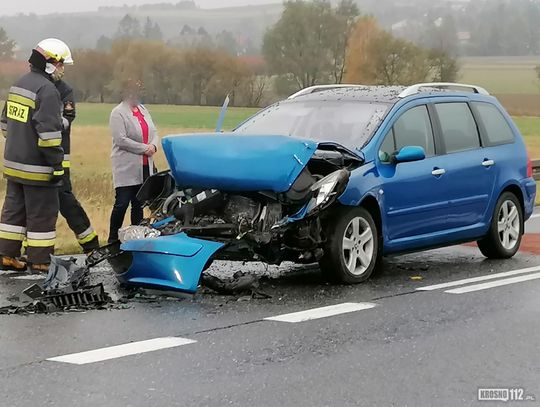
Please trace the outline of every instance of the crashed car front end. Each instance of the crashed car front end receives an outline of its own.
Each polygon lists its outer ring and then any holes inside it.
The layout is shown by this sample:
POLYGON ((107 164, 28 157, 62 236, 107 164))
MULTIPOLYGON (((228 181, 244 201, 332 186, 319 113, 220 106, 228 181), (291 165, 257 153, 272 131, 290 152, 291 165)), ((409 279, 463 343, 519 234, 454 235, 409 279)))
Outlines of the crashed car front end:
POLYGON ((300 263, 312 263, 322 258, 325 239, 324 225, 348 183, 350 171, 363 163, 361 156, 337 144, 324 143, 284 136, 255 136, 231 134, 176 135, 164 138, 163 145, 171 170, 151 177, 139 192, 139 197, 153 212, 143 225, 127 227, 120 232, 121 249, 110 261, 119 280, 126 284, 192 293, 196 291, 202 273, 215 259, 251 261, 255 260, 273 264, 289 261, 300 263))

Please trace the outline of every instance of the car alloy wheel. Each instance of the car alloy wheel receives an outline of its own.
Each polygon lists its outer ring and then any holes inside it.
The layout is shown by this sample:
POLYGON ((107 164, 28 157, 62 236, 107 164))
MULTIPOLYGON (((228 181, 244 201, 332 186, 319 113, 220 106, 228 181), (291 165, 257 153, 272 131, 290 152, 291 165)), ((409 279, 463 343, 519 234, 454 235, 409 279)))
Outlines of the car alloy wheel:
POLYGON ((504 192, 499 198, 495 207, 488 232, 483 238, 478 241, 478 246, 483 255, 489 258, 498 259, 505 259, 510 258, 516 254, 519 249, 522 237, 524 226, 523 212, 520 201, 514 193, 510 192, 504 192))
POLYGON ((373 258, 375 246, 373 232, 369 223, 364 218, 358 217, 354 217, 345 229, 342 246, 342 254, 344 262, 349 272, 356 276, 360 276, 366 272, 370 266, 373 258))
POLYGON ((514 202, 508 200, 503 202, 499 211, 497 228, 500 241, 503 247, 508 250, 512 250, 518 244, 521 231, 521 222, 518 209, 514 202))

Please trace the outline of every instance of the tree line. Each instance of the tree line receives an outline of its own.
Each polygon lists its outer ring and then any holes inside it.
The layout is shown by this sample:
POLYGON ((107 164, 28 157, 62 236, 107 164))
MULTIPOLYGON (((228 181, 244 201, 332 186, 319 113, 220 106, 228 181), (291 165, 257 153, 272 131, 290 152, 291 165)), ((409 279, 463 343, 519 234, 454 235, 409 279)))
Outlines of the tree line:
MULTIPOLYGON (((128 78, 142 80, 146 90, 144 98, 145 103, 219 105, 228 94, 233 106, 260 106, 305 87, 317 84, 342 83, 358 83, 368 85, 406 85, 427 80, 454 81, 458 75, 459 67, 452 48, 442 45, 430 48, 420 46, 408 40, 397 37, 382 28, 374 17, 362 15, 353 0, 341 0, 334 7, 329 0, 297 0, 285 2, 282 16, 265 34, 260 57, 239 56, 219 47, 201 45, 191 48, 178 48, 165 43, 160 36, 159 26, 148 18, 143 28, 135 18, 123 18, 115 39, 107 49, 84 49, 74 50, 75 65, 68 70, 67 79, 75 89, 79 101, 116 102, 120 99, 122 83, 128 78)), ((0 56, 3 42, 9 48, 8 38, 3 41, 0 30, 0 56)))
POLYGON ((453 50, 444 46, 429 48, 419 46, 410 41, 396 36, 382 28, 373 16, 361 16, 353 0, 341 0, 335 8, 326 0, 315 0, 311 2, 303 1, 290 1, 285 3, 283 13, 279 21, 268 30, 264 38, 263 53, 270 71, 278 76, 277 83, 278 89, 285 93, 315 84, 336 83, 343 82, 370 85, 406 85, 430 80, 439 81, 455 81, 459 71, 459 66, 453 50))
POLYGON ((122 82, 128 78, 139 78, 145 83, 147 103, 220 105, 226 95, 230 95, 232 105, 256 107, 310 85, 347 82, 371 85, 406 85, 427 80, 455 81, 460 68, 450 48, 424 48, 384 30, 372 16, 362 16, 353 0, 341 0, 335 7, 327 0, 303 1, 286 1, 282 17, 265 33, 261 59, 240 57, 214 47, 179 49, 156 40, 122 38, 114 42, 110 50, 78 50, 75 54, 76 64, 71 70, 69 76, 81 100, 114 101, 120 97, 122 82))
POLYGON ((74 54, 75 64, 68 72, 67 79, 76 90, 79 101, 115 102, 121 99, 122 85, 127 79, 135 79, 143 81, 145 90, 144 103, 150 103, 205 105, 217 105, 222 103, 226 95, 230 96, 232 105, 249 106, 256 106, 260 105, 268 83, 266 76, 259 69, 259 65, 247 59, 235 57, 214 49, 198 49, 178 50, 158 41, 142 40, 122 40, 114 43, 110 51, 90 50, 76 50, 74 54))

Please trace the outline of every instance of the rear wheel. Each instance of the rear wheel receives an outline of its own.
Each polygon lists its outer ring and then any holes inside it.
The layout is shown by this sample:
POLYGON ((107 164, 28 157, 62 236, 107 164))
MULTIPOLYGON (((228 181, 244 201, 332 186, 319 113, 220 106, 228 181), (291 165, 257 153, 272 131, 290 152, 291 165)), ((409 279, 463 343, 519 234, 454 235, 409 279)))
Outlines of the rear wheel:
POLYGON ((321 271, 333 280, 350 284, 363 282, 371 276, 379 259, 379 234, 372 216, 366 209, 358 207, 344 208, 338 211, 332 219, 328 222, 326 231, 327 241, 324 255, 320 262, 321 271))
POLYGON ((478 241, 478 246, 483 255, 489 258, 504 259, 513 257, 519 249, 523 233, 524 223, 521 205, 518 199, 513 193, 506 192, 501 195, 496 206, 488 234, 482 240, 478 241))

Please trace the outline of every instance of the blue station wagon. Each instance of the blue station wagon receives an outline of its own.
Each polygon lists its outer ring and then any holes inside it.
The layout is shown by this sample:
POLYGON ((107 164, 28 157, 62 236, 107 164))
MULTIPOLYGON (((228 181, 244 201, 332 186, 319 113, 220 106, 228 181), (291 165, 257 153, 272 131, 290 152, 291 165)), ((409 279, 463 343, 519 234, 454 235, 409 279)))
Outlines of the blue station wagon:
POLYGON ((370 277, 384 256, 476 241, 482 253, 489 258, 510 258, 519 250, 525 222, 532 214, 536 191, 531 164, 520 132, 499 102, 481 87, 459 84, 430 83, 404 87, 372 87, 353 85, 316 86, 305 89, 257 113, 229 133, 166 136, 162 143, 171 170, 151 176, 138 195, 154 212, 146 224, 123 229, 120 234, 120 250, 112 263, 119 279, 124 283, 194 292, 204 271, 214 259, 256 260, 278 265, 282 261, 319 264, 323 273, 341 283, 359 283, 370 277))

